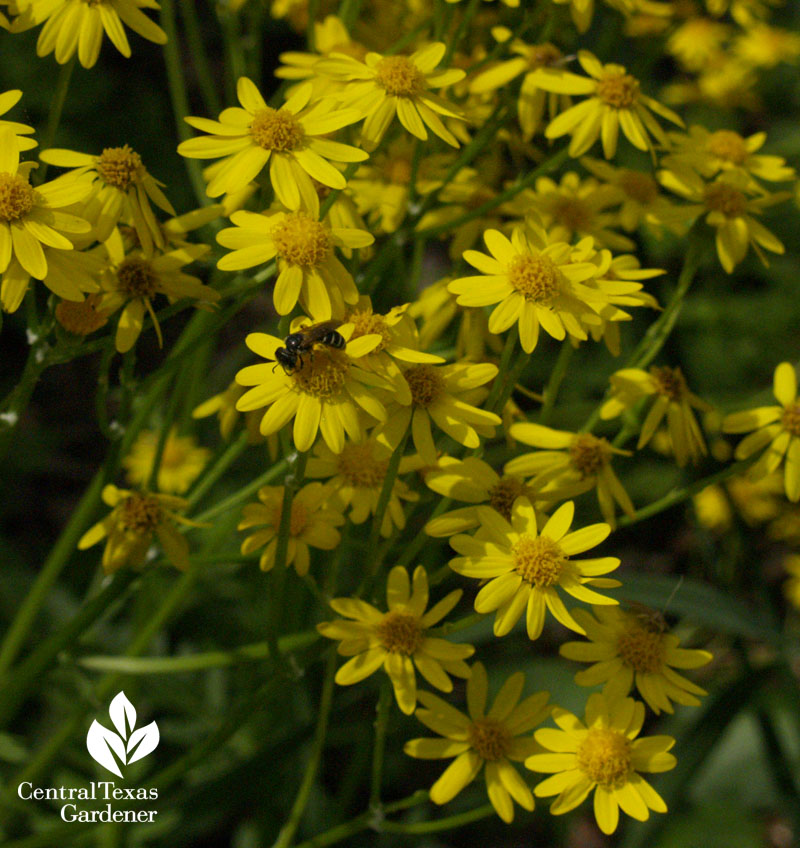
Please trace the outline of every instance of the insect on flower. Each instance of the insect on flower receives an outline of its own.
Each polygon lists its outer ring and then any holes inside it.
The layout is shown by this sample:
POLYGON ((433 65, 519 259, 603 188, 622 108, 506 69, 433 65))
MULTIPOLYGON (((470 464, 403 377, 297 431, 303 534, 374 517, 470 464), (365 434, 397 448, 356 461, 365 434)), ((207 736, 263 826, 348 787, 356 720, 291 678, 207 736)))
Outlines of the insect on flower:
POLYGON ((314 346, 319 344, 337 349, 344 349, 346 345, 345 339, 336 329, 341 322, 334 320, 330 320, 317 323, 301 329, 288 335, 285 340, 284 347, 276 348, 274 361, 283 366, 285 372, 289 374, 303 364, 302 354, 306 353, 312 358, 314 346))

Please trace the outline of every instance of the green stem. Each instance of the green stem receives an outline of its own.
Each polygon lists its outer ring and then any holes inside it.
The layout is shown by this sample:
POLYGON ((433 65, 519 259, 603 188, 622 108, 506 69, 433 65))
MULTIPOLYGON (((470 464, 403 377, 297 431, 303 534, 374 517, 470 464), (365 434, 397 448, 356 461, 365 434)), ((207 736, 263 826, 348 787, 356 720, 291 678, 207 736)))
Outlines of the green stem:
POLYGON ((510 329, 505 341, 498 369, 498 373, 496 376, 489 394, 484 405, 487 410, 494 410, 506 384, 508 377, 508 372, 513 352, 519 339, 518 325, 515 323, 510 329))
MULTIPOLYGON (((164 451, 177 411, 180 394, 177 389, 177 385, 174 385, 168 401, 166 413, 160 429, 147 486, 150 491, 159 492, 158 478, 164 451)), ((178 374, 187 373, 184 371, 178 374)))
POLYGON ((553 369, 544 392, 544 399, 539 417, 539 423, 545 426, 549 423, 557 396, 561 385, 565 377, 575 349, 568 337, 563 342, 553 369))
POLYGON ((187 498, 190 507, 195 506, 223 475, 236 460, 247 448, 249 443, 247 432, 242 432, 236 440, 227 445, 223 453, 217 460, 213 467, 204 472, 201 478, 191 491, 187 498))
MULTIPOLYGON (((192 131, 183 119, 190 114, 187 90, 177 31, 174 0, 165 0, 161 4, 160 23, 167 36, 164 52, 168 84, 178 138, 182 141, 192 137, 192 131)), ((207 205, 211 202, 206 193, 206 187, 202 175, 202 169, 198 160, 184 157, 184 162, 196 199, 201 206, 207 205)))
POLYGON ((257 492, 261 487, 270 483, 287 469, 287 460, 282 460, 250 483, 228 497, 201 513, 191 518, 196 522, 206 522, 234 508, 257 492))
POLYGON ((49 346, 42 342, 35 342, 30 348, 23 372, 18 383, 4 399, 0 404, 0 409, 3 413, 0 419, 0 459, 2 459, 13 443, 16 428, 30 401, 34 390, 42 374, 51 363, 49 346))
POLYGON ((373 809, 378 809, 380 805, 381 782, 382 782, 387 727, 393 696, 392 685, 388 679, 384 679, 381 683, 379 698, 376 711, 377 715, 374 723, 375 731, 370 784, 369 807, 373 809))
POLYGON ((332 704, 337 653, 331 647, 328 654, 319 707, 317 726, 310 756, 294 802, 288 818, 274 843, 272 848, 287 848, 291 846, 310 797, 319 768, 325 743, 332 704))
POLYGON ((431 821, 423 821, 407 823, 384 822, 381 828, 384 832, 393 833, 421 834, 434 833, 458 828, 494 815, 495 811, 491 804, 487 804, 472 810, 443 818, 437 818, 431 821))
POLYGON ((207 112, 215 116, 221 111, 221 104, 209 63, 203 40, 202 32, 197 14, 196 0, 180 0, 180 11, 189 50, 196 70, 199 89, 207 112))
POLYGON ((448 41, 447 50, 440 64, 441 67, 447 68, 452 57, 468 30, 469 26, 482 0, 469 0, 466 8, 462 16, 455 33, 448 41))
MULTIPOLYGON (((47 126, 41 140, 41 150, 47 150, 53 146, 62 115, 69 87, 72 74, 76 65, 77 55, 73 55, 69 61, 61 66, 53 93, 50 102, 47 126)), ((45 181, 48 169, 47 163, 42 163, 35 173, 34 182, 39 185, 45 181)))

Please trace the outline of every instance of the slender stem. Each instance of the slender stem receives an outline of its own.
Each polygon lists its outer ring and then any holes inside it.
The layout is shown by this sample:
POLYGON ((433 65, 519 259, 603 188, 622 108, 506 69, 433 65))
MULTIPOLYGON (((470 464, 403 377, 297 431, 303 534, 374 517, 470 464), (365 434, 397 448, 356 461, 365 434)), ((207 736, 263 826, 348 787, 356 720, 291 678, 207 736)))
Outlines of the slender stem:
POLYGON ((206 522, 232 509, 254 494, 263 486, 269 483, 282 474, 287 469, 287 460, 281 460, 263 474, 233 494, 201 513, 192 517, 195 522, 206 522))
POLYGON ((363 0, 341 0, 338 7, 337 14, 347 30, 351 31, 359 16, 363 0))
POLYGON ((492 411, 499 413, 504 407, 512 393, 523 370, 530 360, 530 355, 520 348, 516 361, 510 370, 499 397, 492 411))
POLYGON ((455 33, 448 41, 447 50, 440 64, 446 69, 454 53, 468 30, 469 26, 479 7, 481 0, 470 0, 462 16, 455 33))
POLYGON ((513 352, 519 339, 518 325, 515 323, 510 329, 505 341, 498 369, 498 373, 496 376, 489 394, 484 405, 487 410, 494 410, 506 384, 508 379, 508 371, 513 352))
MULTIPOLYGON (((410 544, 404 546, 403 552, 396 561, 398 565, 406 567, 411 563, 425 544, 431 542, 432 538, 425 532, 424 525, 418 532, 410 544)), ((449 508, 453 500, 447 497, 443 497, 439 501, 436 507, 427 519, 429 521, 439 516, 449 508)))
POLYGON ((38 342, 31 345, 23 371, 18 383, 4 399, 0 404, 1 415, 0 420, 0 459, 4 457, 13 442, 17 426, 31 399, 34 390, 42 374, 51 363, 49 346, 45 343, 38 342))
POLYGON ((221 104, 210 66, 197 13, 197 0, 180 0, 180 11, 189 50, 196 70, 199 89, 207 112, 216 116, 221 110, 221 104))
POLYGON ((202 498, 224 474, 228 469, 248 447, 248 432, 242 432, 238 438, 227 446, 212 468, 205 471, 201 478, 191 491, 187 499, 190 507, 195 506, 202 498))
POLYGON ((393 694, 391 684, 388 679, 384 679, 381 683, 379 698, 376 710, 376 718, 374 724, 375 730, 370 785, 369 808, 374 809, 379 808, 385 749, 387 724, 391 708, 393 694))
POLYGON ((291 846, 310 797, 313 786, 316 779, 322 757, 332 704, 337 653, 331 648, 328 655, 319 706, 317 726, 310 756, 294 802, 288 818, 274 843, 272 848, 287 848, 291 846))
MULTIPOLYGON (((75 67, 77 58, 77 53, 66 63, 61 66, 54 90, 51 98, 47 125, 41 141, 41 150, 47 150, 53 146, 62 115, 70 83, 71 77, 75 67)), ((47 163, 42 163, 35 173, 34 182, 39 184, 44 183, 48 169, 47 163)))
POLYGON ((549 423, 557 396, 575 350, 569 338, 566 338, 563 342, 553 369, 544 392, 544 399, 539 417, 539 423, 545 426, 549 423))
MULTIPOLYGON (((155 450, 147 486, 150 491, 159 491, 158 478, 164 451, 177 411, 180 393, 177 390, 177 386, 173 386, 173 390, 170 395, 167 405, 167 409, 160 429, 158 439, 155 450)), ((180 375, 187 372, 179 372, 180 375)))
MULTIPOLYGON (((167 41, 164 47, 164 54, 169 92, 172 104, 178 138, 182 141, 191 137, 192 133, 190 128, 183 120, 190 112, 176 23, 174 0, 165 0, 161 4, 160 20, 161 26, 167 35, 167 41)), ((184 158, 185 166, 197 200, 200 205, 208 205, 211 201, 206 194, 205 183, 202 176, 202 169, 197 159, 184 158)))
POLYGON ((434 819, 430 821, 423 821, 406 823, 384 822, 382 826, 383 831, 391 833, 423 834, 455 829, 491 816, 495 814, 495 810, 491 804, 487 804, 469 811, 447 817, 434 819))

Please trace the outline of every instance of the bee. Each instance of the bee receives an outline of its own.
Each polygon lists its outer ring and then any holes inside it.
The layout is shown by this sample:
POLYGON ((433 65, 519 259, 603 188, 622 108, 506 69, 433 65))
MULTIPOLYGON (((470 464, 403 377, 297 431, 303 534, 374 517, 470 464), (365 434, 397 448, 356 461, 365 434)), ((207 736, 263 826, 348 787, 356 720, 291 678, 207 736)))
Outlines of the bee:
POLYGON ((301 329, 287 336, 284 342, 284 347, 277 348, 275 352, 275 361, 283 367, 286 373, 290 374, 299 367, 303 367, 303 353, 313 356, 313 349, 316 344, 322 345, 336 349, 344 349, 346 344, 345 338, 335 329, 342 323, 335 320, 330 320, 317 323, 301 329))

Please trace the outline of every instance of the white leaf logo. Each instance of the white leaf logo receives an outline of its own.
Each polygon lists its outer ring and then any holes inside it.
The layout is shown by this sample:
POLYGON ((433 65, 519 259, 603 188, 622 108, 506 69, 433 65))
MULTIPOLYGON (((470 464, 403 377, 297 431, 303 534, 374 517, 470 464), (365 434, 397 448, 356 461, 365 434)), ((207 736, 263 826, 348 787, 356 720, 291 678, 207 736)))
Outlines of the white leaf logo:
POLYGON ((136 709, 123 692, 119 692, 109 705, 109 715, 117 732, 108 729, 97 721, 93 721, 87 735, 87 748, 90 754, 99 764, 119 777, 123 777, 120 767, 144 758, 158 746, 160 735, 155 720, 146 726, 136 730, 136 709))

